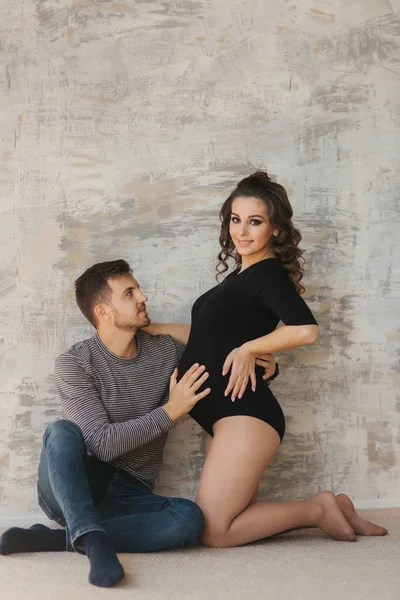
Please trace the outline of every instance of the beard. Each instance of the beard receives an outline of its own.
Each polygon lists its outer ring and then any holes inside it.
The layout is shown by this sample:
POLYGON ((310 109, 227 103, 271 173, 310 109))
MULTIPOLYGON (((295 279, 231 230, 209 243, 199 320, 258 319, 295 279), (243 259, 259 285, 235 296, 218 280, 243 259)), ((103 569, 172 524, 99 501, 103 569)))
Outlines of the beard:
POLYGON ((114 324, 117 329, 129 333, 134 333, 140 329, 148 326, 151 322, 148 316, 143 313, 139 313, 137 319, 130 321, 120 318, 118 314, 114 312, 115 316, 114 324))

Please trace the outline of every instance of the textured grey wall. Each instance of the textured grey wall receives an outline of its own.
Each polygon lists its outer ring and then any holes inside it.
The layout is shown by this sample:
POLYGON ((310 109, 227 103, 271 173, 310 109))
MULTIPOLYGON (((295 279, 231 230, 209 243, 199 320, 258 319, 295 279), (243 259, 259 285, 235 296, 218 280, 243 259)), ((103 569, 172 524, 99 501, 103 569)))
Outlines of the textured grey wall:
MULTIPOLYGON (((400 9, 398 0, 330 1, 209 0, 205 1, 0 0, 1 87, 0 317, 1 324, 0 517, 37 512, 35 492, 36 472, 42 433, 47 423, 60 415, 52 374, 54 356, 91 332, 72 301, 73 280, 88 266, 100 260, 122 257, 133 263, 136 275, 150 297, 149 307, 155 320, 187 320, 192 301, 213 284, 215 258, 218 248, 218 208, 235 182, 259 167, 266 167, 288 189, 307 251, 308 265, 306 296, 323 329, 318 345, 282 356, 283 374, 273 387, 287 414, 288 430, 285 442, 264 480, 262 497, 299 498, 325 488, 346 491, 359 500, 400 498, 399 369, 397 351, 400 338, 398 244, 400 116, 400 9)), ((168 445, 161 490, 192 497, 202 464, 202 438, 198 427, 189 418, 175 428, 168 445)))

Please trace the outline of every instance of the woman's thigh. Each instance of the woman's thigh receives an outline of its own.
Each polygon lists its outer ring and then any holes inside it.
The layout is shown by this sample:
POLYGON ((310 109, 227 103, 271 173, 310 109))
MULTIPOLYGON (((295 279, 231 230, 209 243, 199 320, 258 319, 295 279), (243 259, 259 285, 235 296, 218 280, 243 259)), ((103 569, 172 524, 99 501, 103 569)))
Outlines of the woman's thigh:
POLYGON ((228 530, 233 520, 248 506, 257 490, 261 477, 280 445, 280 438, 278 434, 270 425, 256 418, 245 416, 235 416, 219 420, 214 426, 214 436, 209 446, 199 484, 196 501, 202 510, 206 521, 206 529, 217 524, 220 529, 228 530))
POLYGON ((213 437, 209 434, 206 431, 205 434, 205 440, 204 453, 206 458, 207 456, 213 440, 213 437))

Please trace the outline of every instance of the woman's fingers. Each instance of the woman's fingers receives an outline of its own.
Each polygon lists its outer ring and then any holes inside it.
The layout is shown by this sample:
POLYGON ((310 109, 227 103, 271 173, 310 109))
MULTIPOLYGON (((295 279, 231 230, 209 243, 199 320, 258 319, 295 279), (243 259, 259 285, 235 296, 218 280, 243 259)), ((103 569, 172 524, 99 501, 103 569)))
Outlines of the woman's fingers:
POLYGON ((232 391, 231 399, 234 401, 239 395, 240 399, 243 395, 250 381, 251 382, 252 390, 255 391, 256 387, 256 376, 254 371, 248 376, 232 374, 229 381, 229 382, 224 394, 226 398, 232 391))
POLYGON ((244 378, 237 378, 234 389, 233 390, 231 398, 233 402, 234 401, 235 401, 238 395, 244 380, 244 378))
POLYGON ((251 387, 251 388, 254 393, 256 389, 256 377, 254 369, 250 375, 251 387))
POLYGON ((246 378, 242 380, 244 381, 243 382, 241 386, 238 394, 238 398, 240 399, 242 398, 244 393, 246 390, 248 383, 248 379, 246 378))
POLYGON ((232 374, 231 374, 227 387, 224 394, 226 398, 229 394, 233 389, 236 383, 236 377, 232 374))
POLYGON ((222 375, 225 376, 229 371, 232 366, 234 359, 232 353, 232 351, 227 357, 224 363, 222 371, 222 375))

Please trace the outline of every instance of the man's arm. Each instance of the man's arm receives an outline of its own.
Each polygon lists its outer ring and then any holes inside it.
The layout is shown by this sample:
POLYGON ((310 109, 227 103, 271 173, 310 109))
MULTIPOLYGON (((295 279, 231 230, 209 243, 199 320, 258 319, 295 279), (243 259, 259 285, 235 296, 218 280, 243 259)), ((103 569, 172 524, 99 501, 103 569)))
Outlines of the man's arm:
POLYGON ((111 423, 94 383, 81 364, 79 359, 69 354, 63 354, 56 359, 55 374, 56 385, 62 404, 64 418, 73 422, 81 429, 88 452, 104 462, 108 462, 149 442, 167 432, 172 428, 173 422, 165 410, 160 406, 141 417, 121 422, 111 423))
POLYGON ((142 329, 152 335, 166 334, 171 336, 174 339, 184 345, 186 345, 188 341, 191 327, 190 324, 181 324, 177 323, 165 324, 157 323, 153 323, 148 326, 142 329))

